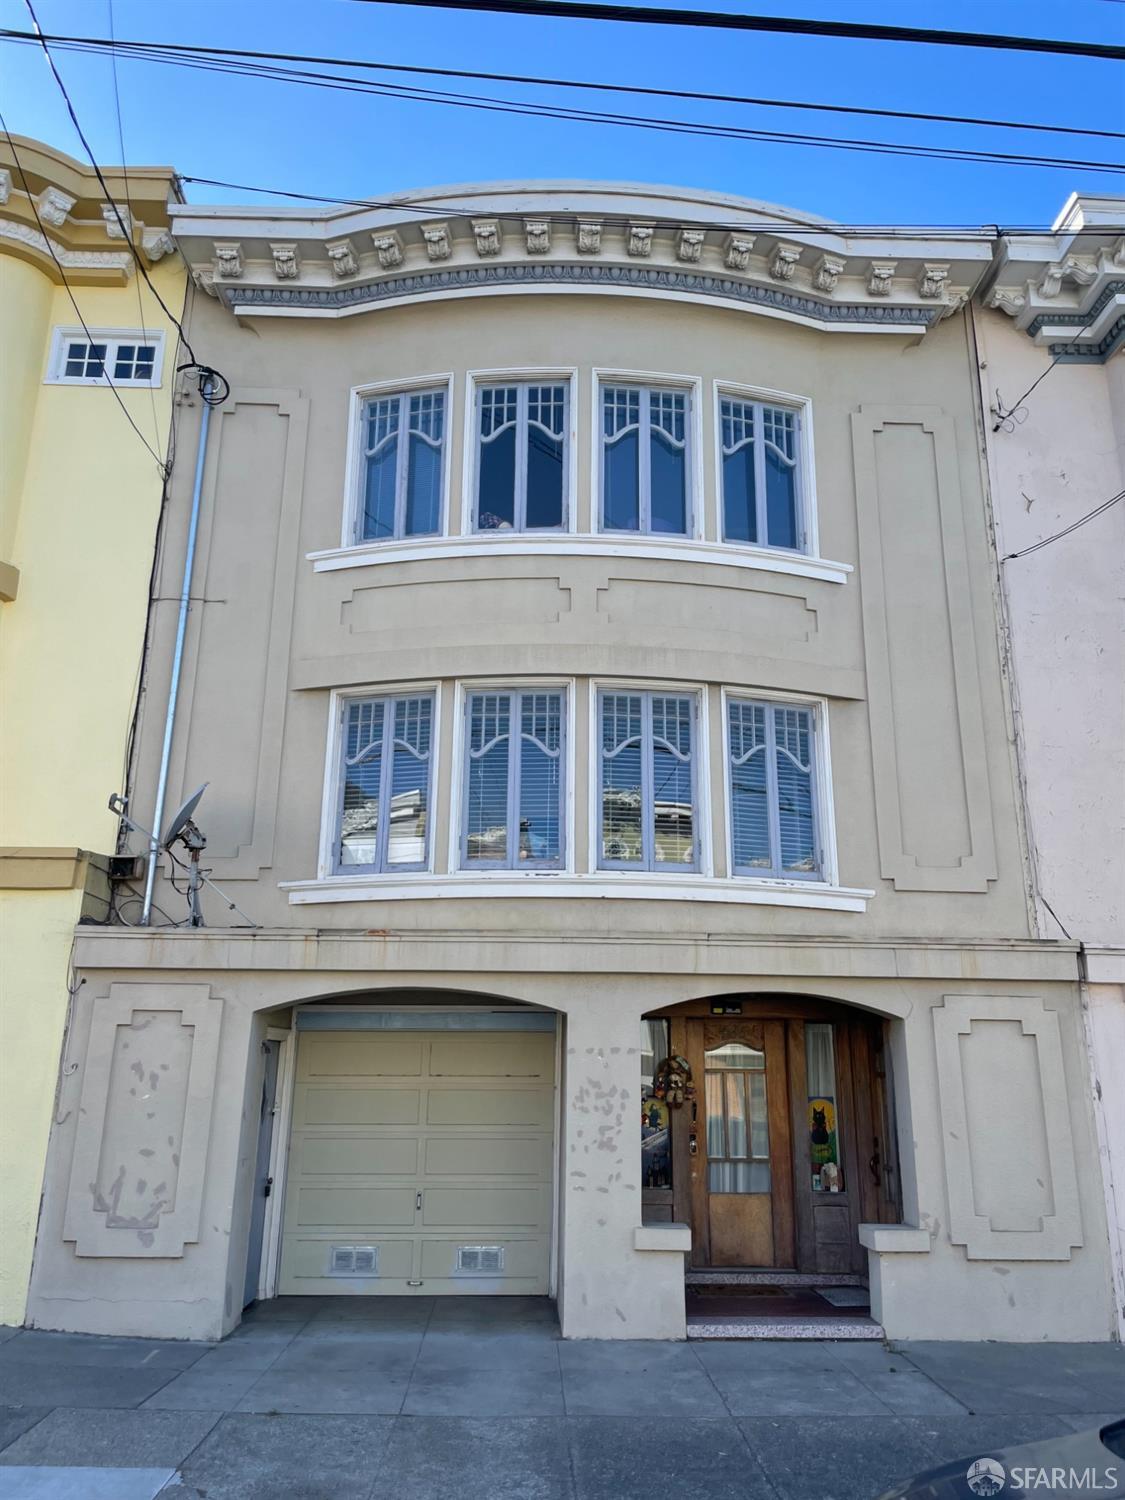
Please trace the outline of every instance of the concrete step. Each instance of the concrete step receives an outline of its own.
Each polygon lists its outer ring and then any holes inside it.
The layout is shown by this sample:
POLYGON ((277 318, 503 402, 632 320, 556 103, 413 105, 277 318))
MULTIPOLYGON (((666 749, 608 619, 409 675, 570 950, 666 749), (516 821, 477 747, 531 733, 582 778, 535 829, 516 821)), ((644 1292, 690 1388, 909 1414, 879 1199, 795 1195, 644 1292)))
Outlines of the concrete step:
POLYGON ((717 1269, 689 1270, 685 1274, 685 1285, 718 1285, 722 1286, 759 1285, 798 1287, 853 1286, 862 1287, 867 1286, 867 1277, 859 1273, 823 1273, 765 1269, 717 1269))
POLYGON ((712 1321, 697 1316, 687 1319, 687 1340, 866 1340, 881 1341, 885 1339, 885 1329, 878 1323, 866 1317, 796 1318, 782 1318, 772 1321, 756 1318, 730 1318, 712 1321))

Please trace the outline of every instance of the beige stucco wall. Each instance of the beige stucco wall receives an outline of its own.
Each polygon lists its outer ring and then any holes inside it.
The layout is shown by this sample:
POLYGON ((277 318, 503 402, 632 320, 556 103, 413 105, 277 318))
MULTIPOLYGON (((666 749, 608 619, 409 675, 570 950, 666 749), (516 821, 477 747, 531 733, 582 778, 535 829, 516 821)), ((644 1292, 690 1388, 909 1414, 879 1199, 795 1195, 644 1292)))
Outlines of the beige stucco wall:
MULTIPOLYGON (((546 294, 443 301, 331 321, 260 318, 241 328, 215 301, 196 299, 191 334, 233 381, 232 399, 212 423, 195 589, 168 803, 211 781, 200 815, 216 877, 255 921, 274 926, 307 919, 277 886, 316 876, 330 688, 441 681, 449 712, 453 677, 553 673, 581 679, 599 675, 804 692, 828 697, 841 884, 877 892, 865 914, 700 906, 676 911, 683 929, 839 934, 1027 935, 1028 927, 964 320, 953 316, 918 342, 882 335, 820 334, 772 319, 683 303, 546 294), (713 382, 722 378, 812 398, 821 554, 854 567, 843 584, 745 568, 631 557, 531 555, 524 550, 317 572, 305 554, 340 545, 350 388, 365 382, 452 372, 452 509, 460 512, 467 370, 576 366, 578 527, 590 524, 591 371, 597 367, 690 376, 702 382, 705 509, 714 530, 713 382)), ((137 816, 151 809, 188 501, 186 465, 173 492, 137 783, 137 816)), ((427 925, 426 907, 317 906, 318 926, 427 925)), ((442 904, 440 920, 466 927, 522 921, 520 905, 442 904)), ((449 732, 444 733, 435 824, 440 872, 451 769, 449 732)), ((550 922, 619 925, 623 914, 566 905, 550 922)), ((633 903, 627 922, 643 932, 667 919, 633 903)), ((184 413, 180 444, 189 452, 198 429, 198 409, 184 413)), ((162 884, 158 900, 170 912, 183 904, 162 884)), ((210 921, 226 922, 221 904, 207 897, 210 921)), ((721 793, 721 752, 716 744, 711 772, 721 793)))
POLYGON ((636 1248, 640 1222, 639 1018, 649 1010, 714 993, 821 995, 890 1017, 906 1219, 920 1228, 925 1250, 871 1254, 877 1310, 890 1337, 1096 1340, 1109 1336, 1111 1309, 1103 1204, 1096 1170, 1077 986, 1066 979, 1074 954, 1022 945, 885 945, 654 940, 643 947, 627 942, 506 941, 494 934, 436 936, 143 934, 102 931, 82 936, 76 957, 89 982, 76 1002, 70 1054, 79 1066, 62 1087, 30 1311, 36 1326, 161 1336, 215 1338, 237 1323, 241 1305, 262 1034, 266 1016, 297 1001, 346 996, 464 1004, 474 996, 535 1004, 560 1012, 565 1027, 557 1224, 559 1304, 565 1337, 683 1337, 683 1269, 681 1255, 636 1248), (143 1170, 166 1141, 120 1133, 137 1108, 111 1070, 111 1046, 128 1039, 166 1090, 184 1085, 190 1066, 180 1048, 175 1063, 148 1040, 191 1022, 195 1056, 208 1061, 190 1091, 201 1100, 167 1142, 176 1159, 176 1224, 147 1229, 113 1219, 86 1181, 90 1161, 98 1183, 143 1170), (965 1149, 978 1223, 963 1212, 963 1169, 947 1155, 950 1108, 963 1095, 970 1129, 965 1149), (936 1018, 963 1010, 973 1015, 952 1065, 941 1062, 936 1018), (1016 1008, 1039 1037, 1007 1018, 1016 1008))

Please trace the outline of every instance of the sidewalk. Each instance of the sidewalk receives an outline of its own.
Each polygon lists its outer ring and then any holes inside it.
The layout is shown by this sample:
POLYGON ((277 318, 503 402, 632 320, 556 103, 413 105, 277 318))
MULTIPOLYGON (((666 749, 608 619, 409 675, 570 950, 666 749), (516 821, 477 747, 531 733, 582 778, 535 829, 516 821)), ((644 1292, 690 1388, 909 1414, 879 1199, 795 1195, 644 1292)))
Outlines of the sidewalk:
POLYGON ((913 1344, 893 1351, 878 1343, 577 1343, 560 1341, 552 1304, 538 1299, 285 1299, 260 1306, 219 1346, 1 1330, 0 1342, 0 1500, 207 1500, 628 1500, 673 1492, 720 1500, 869 1500, 896 1481, 951 1459, 1099 1425, 1125 1412, 1125 1349, 1111 1345, 913 1344))

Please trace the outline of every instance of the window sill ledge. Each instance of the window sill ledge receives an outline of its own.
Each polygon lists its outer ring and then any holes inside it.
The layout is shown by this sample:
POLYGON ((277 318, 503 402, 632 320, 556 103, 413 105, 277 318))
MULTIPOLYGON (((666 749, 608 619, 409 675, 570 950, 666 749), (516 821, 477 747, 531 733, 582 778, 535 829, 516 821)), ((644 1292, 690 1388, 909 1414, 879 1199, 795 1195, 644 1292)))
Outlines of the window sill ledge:
POLYGON ((383 564, 466 557, 496 557, 507 552, 517 556, 597 556, 698 563, 744 568, 843 584, 853 570, 852 565, 775 549, 758 548, 693 539, 629 538, 616 533, 581 534, 509 533, 492 532, 462 536, 445 536, 349 546, 307 553, 316 573, 383 564))
POLYGON ((875 892, 811 882, 786 882, 718 879, 695 875, 610 874, 606 872, 582 875, 541 871, 524 873, 387 876, 335 876, 317 880, 282 882, 279 888, 287 892, 290 905, 430 899, 518 899, 526 897, 551 897, 573 899, 681 900, 788 907, 863 913, 875 892))

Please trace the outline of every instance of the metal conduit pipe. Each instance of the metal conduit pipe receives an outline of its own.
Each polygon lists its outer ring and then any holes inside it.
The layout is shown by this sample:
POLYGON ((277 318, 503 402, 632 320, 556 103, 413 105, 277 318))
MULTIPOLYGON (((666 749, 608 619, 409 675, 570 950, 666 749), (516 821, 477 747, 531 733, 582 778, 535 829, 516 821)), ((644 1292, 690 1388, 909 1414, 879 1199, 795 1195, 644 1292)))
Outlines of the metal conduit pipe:
POLYGON ((190 593, 201 503, 201 495, 210 424, 213 383, 208 375, 201 382, 202 414, 175 642, 154 811, 151 825, 152 835, 148 853, 143 902, 140 925, 146 926, 150 924, 165 802, 190 599, 190 593))

